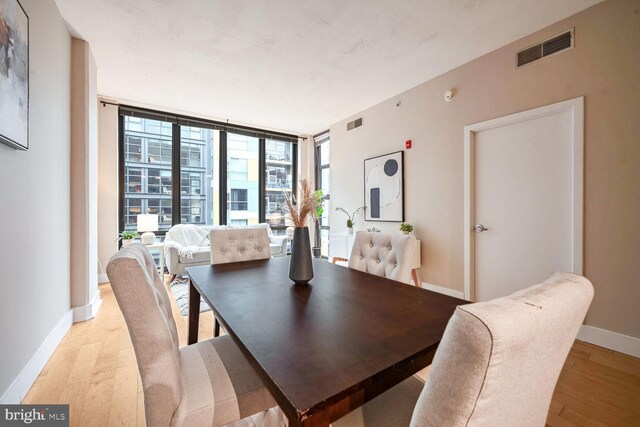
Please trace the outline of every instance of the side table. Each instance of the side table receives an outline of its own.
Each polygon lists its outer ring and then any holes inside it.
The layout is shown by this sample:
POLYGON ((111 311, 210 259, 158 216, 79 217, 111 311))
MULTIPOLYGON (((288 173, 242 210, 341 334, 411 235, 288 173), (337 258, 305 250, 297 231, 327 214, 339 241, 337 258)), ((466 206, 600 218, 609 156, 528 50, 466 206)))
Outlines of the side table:
POLYGON ((164 271, 164 263, 165 265, 164 256, 164 244, 162 243, 154 243, 150 245, 145 245, 146 249, 152 250, 156 249, 160 251, 159 260, 159 273, 161 277, 163 277, 164 271))

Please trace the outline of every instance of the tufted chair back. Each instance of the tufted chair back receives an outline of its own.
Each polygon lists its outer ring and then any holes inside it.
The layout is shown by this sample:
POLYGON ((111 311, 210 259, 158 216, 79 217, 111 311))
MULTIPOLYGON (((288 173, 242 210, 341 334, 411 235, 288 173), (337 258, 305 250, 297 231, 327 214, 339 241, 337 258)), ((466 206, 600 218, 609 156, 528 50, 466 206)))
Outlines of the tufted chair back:
POLYGON ((350 268, 409 284, 411 280, 411 268, 414 255, 414 243, 415 237, 407 235, 400 235, 383 233, 358 231, 357 232, 348 264, 350 268))
POLYGON ((269 242, 268 229, 263 227, 258 228, 217 229, 212 229, 210 233, 211 249, 211 265, 247 261, 253 260, 266 259, 271 257, 269 242))
POLYGON ((425 385, 416 405, 411 422, 411 427, 436 426, 544 426, 553 392, 564 363, 584 319, 594 294, 593 286, 586 278, 570 273, 555 273, 544 282, 505 297, 486 302, 459 306, 449 321, 436 353, 425 385))
POLYGON ((107 274, 117 301, 122 312, 129 331, 135 352, 144 392, 147 425, 168 425, 181 400, 182 390, 178 336, 167 291, 157 272, 154 262, 147 248, 140 244, 132 244, 123 248, 111 258, 107 267, 107 274))

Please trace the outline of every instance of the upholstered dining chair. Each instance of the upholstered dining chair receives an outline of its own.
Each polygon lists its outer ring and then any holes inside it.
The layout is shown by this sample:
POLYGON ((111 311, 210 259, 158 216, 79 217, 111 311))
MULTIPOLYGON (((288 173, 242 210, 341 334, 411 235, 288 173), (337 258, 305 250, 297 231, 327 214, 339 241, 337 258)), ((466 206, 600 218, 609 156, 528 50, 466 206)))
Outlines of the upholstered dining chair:
POLYGON ((210 231, 211 251, 211 265, 237 262, 241 262, 253 260, 267 259, 271 257, 268 232, 267 228, 238 228, 234 229, 213 229, 210 231))
POLYGON ((414 252, 413 242, 416 237, 405 235, 358 231, 356 235, 347 267, 405 283, 411 283, 411 275, 414 252))
MULTIPOLYGON (((210 231, 211 253, 211 264, 213 265, 237 262, 244 262, 254 260, 267 259, 271 257, 268 232, 267 228, 236 228, 234 229, 213 229, 210 231)), ((214 315, 214 337, 218 337, 220 333, 220 324, 214 315)))
POLYGON ((378 426, 410 426, 414 427, 435 426, 544 426, 553 392, 561 370, 593 297, 593 287, 586 278, 570 273, 555 273, 544 282, 504 298, 458 307, 449 322, 435 356, 424 385, 413 376, 333 423, 333 427, 378 426))
POLYGON ((147 426, 222 426, 269 409, 276 405, 272 397, 239 349, 229 337, 216 338, 179 349, 177 332, 167 291, 157 272, 154 262, 147 248, 140 244, 133 244, 123 248, 112 257, 107 267, 107 274, 130 333, 143 386, 146 422, 147 426))

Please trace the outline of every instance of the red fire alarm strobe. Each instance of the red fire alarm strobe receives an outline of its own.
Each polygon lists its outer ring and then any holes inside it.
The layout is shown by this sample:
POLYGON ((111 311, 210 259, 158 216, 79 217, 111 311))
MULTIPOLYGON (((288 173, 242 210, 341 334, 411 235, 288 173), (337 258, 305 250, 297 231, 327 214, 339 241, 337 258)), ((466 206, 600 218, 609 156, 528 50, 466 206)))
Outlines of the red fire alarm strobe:
POLYGON ((411 140, 407 140, 406 139, 405 144, 406 149, 411 149, 412 145, 412 141, 411 140))

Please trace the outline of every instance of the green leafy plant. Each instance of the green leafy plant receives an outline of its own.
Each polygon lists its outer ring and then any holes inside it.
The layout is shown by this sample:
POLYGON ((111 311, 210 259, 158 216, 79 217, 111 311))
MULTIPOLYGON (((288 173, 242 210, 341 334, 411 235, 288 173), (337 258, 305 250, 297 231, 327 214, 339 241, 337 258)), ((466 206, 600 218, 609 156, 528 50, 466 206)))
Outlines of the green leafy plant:
POLYGON ((317 203, 314 218, 315 227, 314 240, 313 253, 316 258, 318 258, 321 256, 320 245, 320 221, 324 212, 324 202, 329 197, 325 197, 323 192, 320 188, 314 192, 316 199, 317 203))
POLYGON ((118 236, 117 240, 131 240, 137 237, 139 237, 139 233, 136 231, 126 231, 126 230, 119 233, 118 236))
POLYGON ((402 222, 399 227, 400 229, 400 231, 409 233, 413 231, 414 227, 411 224, 402 222))
POLYGON ((325 200, 325 198, 322 190, 317 190, 316 189, 315 194, 317 201, 316 211, 315 215, 316 219, 322 218, 323 212, 324 214, 324 209, 323 204, 325 200))
POLYGON ((354 220, 357 214, 365 209, 365 206, 358 207, 353 213, 349 214, 344 208, 340 207, 336 207, 336 211, 338 211, 342 212, 346 214, 348 218, 346 224, 348 228, 352 228, 355 224, 354 220))

